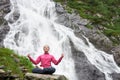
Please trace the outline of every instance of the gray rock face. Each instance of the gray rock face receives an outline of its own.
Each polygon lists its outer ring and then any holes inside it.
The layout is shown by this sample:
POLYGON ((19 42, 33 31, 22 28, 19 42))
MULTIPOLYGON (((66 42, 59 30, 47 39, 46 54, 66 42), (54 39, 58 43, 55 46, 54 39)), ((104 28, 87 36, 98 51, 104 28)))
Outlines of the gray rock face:
POLYGON ((3 25, 1 26, 0 27, 0 47, 3 47, 3 40, 8 32, 10 28, 9 27, 8 25, 3 25))
POLYGON ((14 74, 15 75, 12 74, 10 74, 12 73, 8 71, 6 72, 2 69, 0 69, 0 80, 20 80, 19 76, 14 74))
POLYGON ((7 24, 6 20, 4 18, 7 13, 10 12, 10 4, 9 0, 0 0, 0 47, 3 47, 3 39, 4 39, 6 34, 7 34, 9 30, 9 26, 7 24))
POLYGON ((113 44, 111 40, 103 34, 101 32, 99 35, 98 31, 91 31, 91 32, 84 34, 89 38, 90 42, 92 42, 95 46, 95 47, 106 52, 110 54, 112 53, 111 50, 113 46, 113 44))
POLYGON ((63 75, 50 75, 40 74, 30 73, 26 73, 25 76, 25 80, 69 80, 63 75))
POLYGON ((79 80, 105 80, 105 75, 100 71, 93 65, 89 62, 83 52, 81 52, 75 49, 73 45, 72 44, 72 49, 73 57, 75 61, 75 67, 77 75, 79 80))
POLYGON ((120 80, 120 73, 115 73, 111 74, 113 78, 113 80, 120 80))
POLYGON ((112 49, 113 54, 114 58, 114 59, 118 65, 119 67, 120 65, 120 45, 112 49))

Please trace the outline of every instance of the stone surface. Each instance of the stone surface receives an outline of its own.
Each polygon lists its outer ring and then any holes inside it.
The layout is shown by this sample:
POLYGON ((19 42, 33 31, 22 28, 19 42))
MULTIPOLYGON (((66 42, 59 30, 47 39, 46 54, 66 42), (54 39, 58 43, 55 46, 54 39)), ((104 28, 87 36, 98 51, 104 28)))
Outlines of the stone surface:
POLYGON ((0 27, 0 47, 3 47, 3 40, 8 32, 10 28, 9 27, 8 25, 3 25, 1 26, 0 27))
POLYGON ((25 79, 28 80, 69 80, 63 75, 49 75, 45 74, 47 75, 43 74, 45 75, 41 74, 30 73, 26 73, 25 75, 25 79))
POLYGON ((89 62, 87 58, 84 53, 79 51, 75 49, 72 43, 71 42, 72 48, 73 57, 74 59, 76 72, 79 80, 105 80, 105 76, 102 72, 89 62))
POLYGON ((3 39, 4 39, 6 34, 8 33, 9 29, 9 27, 5 19, 3 18, 7 15, 6 14, 10 12, 10 1, 8 0, 0 0, 0 47, 3 47, 3 39))
POLYGON ((0 74, 5 74, 5 71, 1 69, 0 70, 0 74))
POLYGON ((120 73, 115 73, 111 74, 111 75, 113 79, 114 80, 120 80, 120 73))
POLYGON ((120 65, 120 45, 117 46, 112 49, 112 50, 114 58, 114 59, 118 65, 119 67, 120 65))
POLYGON ((0 69, 4 69, 6 67, 4 65, 0 65, 0 69))

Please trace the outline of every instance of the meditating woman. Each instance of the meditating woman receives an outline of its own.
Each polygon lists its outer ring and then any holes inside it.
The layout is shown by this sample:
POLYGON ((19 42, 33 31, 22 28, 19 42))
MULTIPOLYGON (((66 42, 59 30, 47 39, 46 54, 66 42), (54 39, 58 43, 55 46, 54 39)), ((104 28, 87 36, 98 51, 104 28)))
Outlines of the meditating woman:
POLYGON ((50 49, 48 45, 45 45, 43 48, 44 52, 45 53, 41 55, 35 60, 33 60, 30 56, 30 54, 28 54, 28 59, 29 57, 30 61, 36 65, 40 63, 42 64, 39 66, 38 66, 32 70, 33 73, 46 74, 52 74, 57 70, 55 68, 51 66, 51 62, 52 62, 56 65, 58 65, 61 61, 64 56, 64 54, 61 54, 61 56, 57 61, 54 57, 54 56, 49 54, 49 49, 50 49))

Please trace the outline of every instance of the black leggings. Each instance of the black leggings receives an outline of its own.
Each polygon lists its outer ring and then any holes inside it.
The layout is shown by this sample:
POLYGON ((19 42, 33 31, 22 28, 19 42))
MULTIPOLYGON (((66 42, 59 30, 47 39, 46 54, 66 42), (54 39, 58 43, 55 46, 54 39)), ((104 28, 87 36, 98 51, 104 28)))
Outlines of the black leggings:
POLYGON ((45 74, 52 74, 57 70, 53 67, 48 67, 50 68, 39 69, 41 68, 35 68, 31 71, 34 73, 45 74))

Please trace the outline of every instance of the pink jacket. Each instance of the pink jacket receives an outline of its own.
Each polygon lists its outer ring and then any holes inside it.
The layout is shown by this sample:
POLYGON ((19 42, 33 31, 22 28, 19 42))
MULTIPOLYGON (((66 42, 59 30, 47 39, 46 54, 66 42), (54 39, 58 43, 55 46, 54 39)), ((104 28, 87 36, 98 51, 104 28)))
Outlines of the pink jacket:
POLYGON ((61 61, 63 57, 62 56, 57 60, 53 57, 55 56, 53 56, 48 53, 46 54, 41 55, 35 60, 33 60, 29 55, 28 57, 32 63, 37 64, 41 62, 41 65, 40 66, 44 68, 51 67, 51 62, 52 62, 56 65, 58 65, 61 61))

